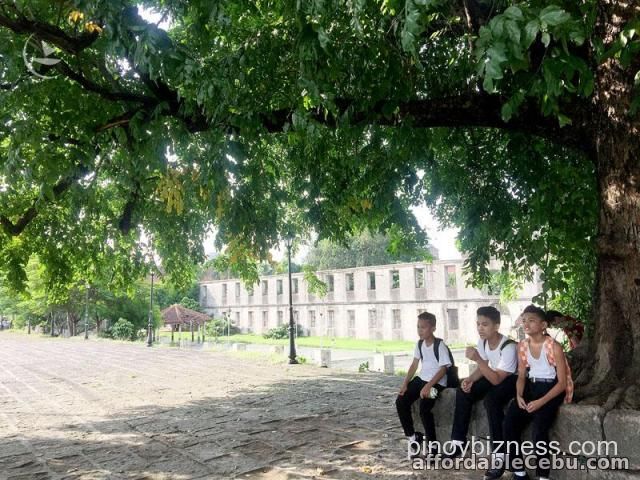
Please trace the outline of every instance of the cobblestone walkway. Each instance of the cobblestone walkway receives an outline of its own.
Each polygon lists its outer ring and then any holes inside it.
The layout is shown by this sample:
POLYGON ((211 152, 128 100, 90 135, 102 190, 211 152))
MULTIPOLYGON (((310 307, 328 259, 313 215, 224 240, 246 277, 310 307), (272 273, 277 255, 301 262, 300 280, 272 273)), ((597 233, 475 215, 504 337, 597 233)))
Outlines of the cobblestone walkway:
POLYGON ((118 342, 46 339, 4 332, 0 336, 0 479, 221 479, 226 478, 281 479, 317 478, 326 479, 482 478, 477 472, 413 472, 405 457, 405 448, 393 404, 400 378, 375 374, 352 374, 305 365, 274 364, 266 355, 204 352, 152 347, 118 342))

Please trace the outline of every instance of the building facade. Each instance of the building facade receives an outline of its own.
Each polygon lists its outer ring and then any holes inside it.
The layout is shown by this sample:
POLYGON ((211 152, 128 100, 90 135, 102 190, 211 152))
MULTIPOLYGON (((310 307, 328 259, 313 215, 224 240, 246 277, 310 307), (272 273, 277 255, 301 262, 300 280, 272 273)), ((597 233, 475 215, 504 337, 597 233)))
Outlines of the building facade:
MULTIPOLYGON (((416 318, 419 313, 428 311, 436 315, 438 321, 436 334, 450 343, 475 343, 477 338, 476 325, 476 311, 479 306, 494 305, 502 312, 501 333, 510 334, 515 321, 522 310, 541 289, 540 280, 524 284, 518 299, 498 307, 499 293, 468 287, 462 271, 463 260, 437 260, 430 263, 410 263, 320 271, 315 273, 328 285, 327 295, 321 298, 309 293, 302 273, 292 274, 292 291, 294 319, 310 335, 388 340, 412 340, 416 338, 416 318)), ((289 321, 288 297, 288 276, 284 274, 261 277, 260 282, 251 289, 247 289, 240 280, 210 280, 200 282, 200 304, 207 313, 217 318, 230 316, 232 323, 244 332, 260 334, 289 321)), ((494 270, 500 270, 496 263, 494 270)))

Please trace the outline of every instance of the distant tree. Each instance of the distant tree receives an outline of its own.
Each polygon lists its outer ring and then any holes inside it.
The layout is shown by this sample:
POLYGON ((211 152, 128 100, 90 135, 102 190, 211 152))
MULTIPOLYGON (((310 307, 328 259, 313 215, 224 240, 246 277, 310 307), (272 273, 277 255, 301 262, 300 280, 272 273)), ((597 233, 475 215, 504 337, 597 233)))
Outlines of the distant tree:
POLYGON ((185 296, 181 299, 179 303, 183 306, 189 309, 200 312, 202 311, 199 302, 190 297, 185 296))
POLYGON ((344 245, 326 240, 321 240, 310 250, 305 259, 305 263, 310 265, 319 270, 339 268, 347 268, 363 266, 378 265, 420 261, 431 261, 434 257, 426 245, 411 244, 398 251, 393 251, 393 237, 378 233, 371 233, 366 230, 358 235, 349 236, 344 245))

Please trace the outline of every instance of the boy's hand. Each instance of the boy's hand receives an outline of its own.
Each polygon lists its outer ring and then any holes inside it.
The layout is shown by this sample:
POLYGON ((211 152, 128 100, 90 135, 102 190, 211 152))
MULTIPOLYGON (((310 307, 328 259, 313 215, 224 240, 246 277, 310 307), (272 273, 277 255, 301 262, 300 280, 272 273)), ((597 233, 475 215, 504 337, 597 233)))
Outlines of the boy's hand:
POLYGON ((420 393, 420 397, 425 399, 429 398, 431 387, 432 389, 432 385, 429 383, 428 383, 421 389, 420 393))
POLYGON ((526 407, 527 412, 532 413, 538 410, 543 406, 540 400, 540 399, 529 402, 526 407))
POLYGON ((407 390, 408 386, 406 382, 403 382, 403 384, 401 386, 398 394, 401 396, 405 394, 407 390))
POLYGON ((480 356, 476 348, 472 347, 467 347, 465 353, 466 358, 470 359, 469 360, 477 362, 480 357, 480 356))
POLYGON ((464 378, 466 379, 463 379, 461 384, 461 388, 465 393, 469 393, 474 382, 473 381, 468 379, 469 378, 464 378))
POLYGON ((520 408, 524 410, 528 410, 528 408, 527 404, 523 398, 523 397, 519 395, 515 398, 517 399, 517 403, 520 408))

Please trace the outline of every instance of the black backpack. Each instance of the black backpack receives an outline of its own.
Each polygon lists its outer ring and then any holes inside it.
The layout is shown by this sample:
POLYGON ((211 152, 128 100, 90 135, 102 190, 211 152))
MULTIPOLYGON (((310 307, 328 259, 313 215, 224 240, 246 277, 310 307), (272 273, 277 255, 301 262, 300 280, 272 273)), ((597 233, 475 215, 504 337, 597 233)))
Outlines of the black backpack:
MULTIPOLYGON (((455 364, 454 358, 447 344, 445 346, 449 355, 451 363, 451 366, 447 367, 446 373, 447 377, 447 388, 459 388, 460 382, 458 372, 458 368, 455 364)), ((439 363, 439 346, 442 339, 435 337, 433 346, 435 358, 439 363)), ((423 362, 423 356, 421 348, 423 341, 421 338, 418 343, 418 349, 420 353, 420 357, 423 362)))

